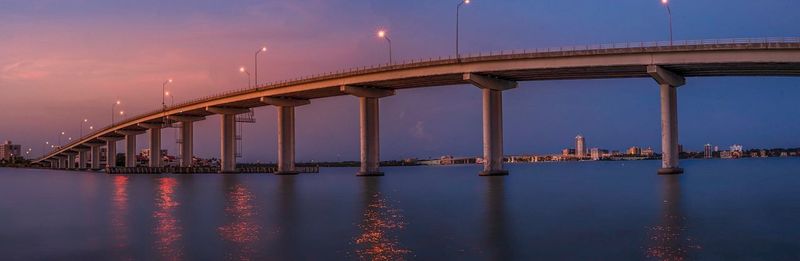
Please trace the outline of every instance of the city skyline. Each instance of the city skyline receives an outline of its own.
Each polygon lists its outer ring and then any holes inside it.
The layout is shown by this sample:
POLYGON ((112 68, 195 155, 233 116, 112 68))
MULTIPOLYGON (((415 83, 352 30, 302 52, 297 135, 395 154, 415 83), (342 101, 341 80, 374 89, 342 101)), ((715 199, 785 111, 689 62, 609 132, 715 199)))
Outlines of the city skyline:
MULTIPOLYGON (((449 7, 427 2, 423 12, 408 14, 417 3, 334 4, 311 1, 318 7, 309 9, 307 3, 234 4, 215 11, 215 3, 186 8, 149 1, 136 8, 118 4, 92 4, 88 11, 55 2, 41 5, 14 2, 0 13, 9 26, 0 32, 14 37, 0 44, 0 87, 10 101, 1 113, 5 138, 40 151, 38 143, 56 143, 62 130, 68 137, 77 137, 84 118, 97 127, 109 124, 108 107, 117 99, 128 116, 160 107, 162 82, 171 78, 176 81, 168 86, 177 102, 246 86, 249 79, 238 72, 239 66, 251 67, 252 51, 266 44, 270 49, 262 58, 260 82, 288 79, 316 73, 386 62, 386 44, 374 35, 378 27, 391 32, 396 60, 452 55, 449 7), (362 11, 370 15, 325 25, 325 18, 362 11), (66 26, 51 23, 62 20, 85 27, 78 29, 79 38, 59 32, 66 26), (88 24, 96 19, 119 25, 121 29, 88 24), (291 31, 279 27, 280 23, 303 21, 291 31), (187 32, 180 29, 197 23, 208 27, 187 32), (32 100, 41 100, 45 106, 30 106, 32 100), (251 20, 263 22, 263 26, 246 25, 251 20), (49 34, 35 34, 17 30, 53 32, 49 34), (155 18, 137 25, 142 16, 155 18), (105 15, 88 14, 92 11, 104 11, 105 15), (290 17, 302 13, 300 21, 290 17), (263 37, 251 36, 258 31, 263 37)), ((564 147, 560 137, 567 133, 592 133, 592 147, 611 147, 615 144, 644 144, 659 149, 658 92, 651 79, 626 80, 558 81, 522 83, 518 89, 508 91, 505 102, 506 154, 551 152, 564 147)), ((482 35, 462 31, 463 53, 612 42, 666 40, 666 18, 659 3, 623 1, 617 7, 585 1, 577 11, 585 16, 565 18, 542 15, 549 10, 563 10, 569 4, 490 3, 478 1, 462 11, 463 28, 477 28, 482 35), (483 17, 508 11, 510 18, 531 23, 515 23, 509 29, 493 32, 492 27, 509 26, 501 21, 484 21, 483 17), (624 23, 623 14, 644 22, 636 26, 624 23), (606 26, 596 29, 592 19, 604 19, 606 26), (545 24, 562 24, 559 32, 548 30, 545 24), (517 38, 513 31, 532 32, 517 38)), ((798 147, 795 134, 800 124, 789 120, 798 113, 792 109, 799 91, 789 78, 689 79, 687 86, 681 87, 679 112, 681 144, 754 144, 750 147, 798 147), (756 106, 743 106, 743 101, 756 106)), ((382 158, 435 157, 447 154, 480 155, 480 91, 466 87, 422 89, 387 98, 381 104, 382 158), (439 102, 445 96, 450 102, 439 102)), ((704 14, 712 1, 701 1, 690 4, 674 2, 676 39, 689 39, 799 35, 796 17, 764 14, 796 9, 798 3, 780 2, 768 5, 738 1, 728 2, 727 13, 704 14)), ((352 97, 335 97, 298 108, 297 160, 358 159, 357 105, 352 97)), ((243 162, 275 162, 275 109, 259 108, 256 112, 258 122, 244 129, 245 146, 243 162)), ((198 122, 196 155, 211 158, 218 154, 217 121, 198 122)), ((174 151, 171 131, 164 133, 164 147, 174 151)), ((146 148, 146 139, 139 139, 138 149, 146 148)))

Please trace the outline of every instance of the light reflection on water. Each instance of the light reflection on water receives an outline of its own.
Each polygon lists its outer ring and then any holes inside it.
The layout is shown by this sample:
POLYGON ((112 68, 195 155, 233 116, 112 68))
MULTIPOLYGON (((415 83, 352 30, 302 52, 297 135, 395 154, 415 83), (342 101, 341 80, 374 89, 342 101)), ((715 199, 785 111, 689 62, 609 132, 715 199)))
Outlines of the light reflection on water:
POLYGON ((361 232, 355 239, 357 248, 355 252, 361 260, 376 260, 380 261, 391 260, 404 260, 411 250, 404 248, 400 242, 396 233, 406 228, 406 222, 401 209, 394 207, 392 202, 380 191, 380 177, 365 177, 363 180, 363 204, 364 204, 361 222, 358 226, 361 232))
POLYGON ((262 227, 257 221, 260 216, 257 209, 253 203, 255 199, 254 195, 241 183, 237 181, 235 176, 224 176, 226 205, 224 211, 229 222, 219 227, 218 231, 223 240, 230 242, 233 246, 233 251, 227 254, 227 258, 234 260, 250 260, 258 253, 258 244, 262 227))
POLYGON ((387 176, 374 178, 353 177, 354 169, 340 168, 323 169, 320 174, 285 177, 262 175, 111 175, 44 170, 21 171, 0 168, 0 247, 4 260, 360 260, 676 260, 689 259, 712 260, 795 260, 800 256, 797 221, 800 216, 800 196, 795 185, 800 183, 800 159, 754 159, 733 161, 685 161, 687 173, 681 176, 657 176, 653 173, 660 162, 602 162, 512 165, 512 175, 504 177, 477 177, 477 166, 386 168, 387 176))
POLYGON ((693 251, 701 248, 688 234, 687 217, 684 208, 682 200, 680 181, 681 176, 671 175, 662 177, 661 192, 663 203, 660 210, 662 210, 660 223, 652 226, 648 227, 649 240, 651 245, 646 249, 646 257, 661 260, 686 260, 693 251))
POLYGON ((129 245, 129 230, 127 216, 129 215, 128 198, 128 176, 113 176, 113 190, 111 199, 112 207, 110 214, 111 228, 111 232, 113 240, 113 244, 114 252, 118 253, 117 259, 130 260, 132 257, 127 253, 129 245))
POLYGON ((156 221, 154 233, 156 237, 156 247, 163 260, 181 260, 183 256, 181 241, 182 237, 182 230, 180 225, 180 221, 176 218, 175 213, 180 204, 175 198, 175 189, 178 183, 176 179, 172 177, 162 177, 158 179, 158 185, 156 200, 156 208, 153 216, 156 221))

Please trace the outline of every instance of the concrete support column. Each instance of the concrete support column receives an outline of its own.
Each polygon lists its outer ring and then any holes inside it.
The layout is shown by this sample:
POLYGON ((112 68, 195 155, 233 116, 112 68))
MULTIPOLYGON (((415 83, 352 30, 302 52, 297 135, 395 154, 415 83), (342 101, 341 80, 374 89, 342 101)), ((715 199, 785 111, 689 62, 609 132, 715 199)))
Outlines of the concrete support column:
POLYGON ((88 155, 88 151, 84 150, 80 150, 82 151, 79 151, 79 164, 78 169, 86 169, 88 160, 87 161, 88 155))
POLYGON ((662 142, 662 168, 657 172, 660 174, 679 174, 684 172, 679 166, 678 130, 677 107, 677 97, 676 88, 666 84, 662 84, 660 87, 661 112, 662 142))
POLYGON ((508 175, 508 171, 503 169, 504 154, 503 145, 503 129, 502 96, 502 92, 497 90, 487 89, 482 89, 483 101, 483 108, 482 112, 483 118, 483 150, 484 166, 483 170, 480 174, 481 176, 508 175))
POLYGON ((126 146, 125 161, 125 167, 136 167, 136 134, 128 134, 130 135, 125 135, 126 146))
POLYGON ((310 100, 281 97, 262 97, 260 102, 270 105, 277 106, 278 124, 278 168, 275 175, 292 175, 300 173, 296 170, 295 163, 295 107, 310 104, 310 100))
POLYGON ((150 151, 149 160, 149 167, 162 167, 161 142, 161 126, 156 128, 148 128, 149 144, 150 151))
POLYGON ((90 154, 91 152, 91 169, 95 170, 99 170, 101 168, 100 165, 100 150, 101 146, 99 145, 93 145, 92 144, 90 154))
POLYGON ((196 121, 205 120, 205 117, 200 116, 180 115, 175 115, 171 116, 167 116, 169 120, 176 121, 181 123, 180 130, 180 140, 181 140, 179 149, 180 151, 180 157, 179 159, 181 167, 190 167, 194 165, 193 160, 193 123, 196 121))
POLYGON ((360 157, 361 165, 357 175, 362 176, 381 176, 384 174, 379 169, 380 158, 379 121, 379 102, 378 98, 366 97, 359 97, 360 105, 360 157))
POLYGON ((660 86, 661 118, 662 136, 662 168, 658 170, 658 174, 679 174, 683 173, 683 169, 679 167, 679 154, 677 106, 677 87, 681 86, 685 84, 685 78, 658 65, 649 65, 646 70, 660 86))
POLYGON ((236 140, 236 129, 235 114, 223 114, 221 118, 221 145, 220 168, 220 173, 236 173, 236 160, 235 156, 236 140))
POLYGON ((221 146, 220 151, 220 173, 237 173, 236 164, 236 115, 246 113, 250 111, 248 108, 234 107, 207 107, 206 111, 217 114, 221 114, 221 137, 220 142, 221 146))
POLYGON ((67 165, 66 169, 67 169, 71 170, 75 168, 75 159, 76 154, 72 154, 72 153, 67 155, 67 165))
POLYGON ((193 166, 193 121, 182 121, 181 123, 180 138, 181 136, 180 151, 181 155, 180 162, 180 167, 189 167, 193 166))
MULTIPOLYGON (((117 147, 117 141, 115 140, 110 140, 106 141, 107 158, 106 165, 108 167, 116 167, 117 165, 117 151, 116 153, 117 147)), ((98 154, 98 166, 97 166, 99 169, 99 153, 98 154)))
POLYGON ((482 176, 493 176, 508 175, 508 171, 503 168, 504 157, 503 142, 503 115, 502 92, 511 89, 516 88, 518 84, 516 82, 496 78, 489 76, 466 73, 462 76, 465 81, 474 85, 482 90, 482 109, 483 131, 483 170, 478 174, 482 176))
POLYGON ((277 106, 278 116, 278 168, 276 174, 281 175, 286 175, 297 174, 295 166, 295 118, 294 107, 277 106))

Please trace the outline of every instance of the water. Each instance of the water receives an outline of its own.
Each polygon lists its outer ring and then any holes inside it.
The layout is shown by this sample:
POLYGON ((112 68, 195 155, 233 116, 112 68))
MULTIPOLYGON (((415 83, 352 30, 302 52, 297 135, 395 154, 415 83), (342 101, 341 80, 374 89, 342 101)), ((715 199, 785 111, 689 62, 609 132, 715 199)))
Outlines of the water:
POLYGON ((207 175, 119 176, 45 170, 0 169, 0 252, 5 260, 35 260, 39 259, 78 260, 400 260, 619 260, 623 259, 800 260, 800 158, 772 159, 682 161, 688 174, 677 176, 655 176, 658 161, 521 164, 508 165, 512 175, 498 178, 477 177, 479 166, 456 166, 385 168, 387 176, 376 178, 354 177, 355 168, 322 168, 321 173, 286 177, 267 175, 207 175))

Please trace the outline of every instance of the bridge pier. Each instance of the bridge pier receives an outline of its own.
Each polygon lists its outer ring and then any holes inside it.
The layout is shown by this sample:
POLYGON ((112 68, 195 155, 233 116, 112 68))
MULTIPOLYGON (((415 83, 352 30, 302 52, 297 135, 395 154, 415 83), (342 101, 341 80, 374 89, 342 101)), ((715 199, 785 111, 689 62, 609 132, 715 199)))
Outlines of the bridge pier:
POLYGON ((83 149, 79 150, 78 158, 79 164, 78 169, 81 170, 87 168, 86 166, 88 161, 87 158, 87 150, 83 149))
POLYGON ((236 115, 249 112, 249 109, 245 108, 225 107, 207 107, 206 110, 216 114, 221 114, 221 128, 220 173, 237 173, 236 164, 236 115))
POLYGON ((478 174, 481 176, 498 176, 509 175, 508 171, 503 168, 504 155, 503 148, 503 133, 502 92, 506 90, 516 88, 518 84, 513 81, 503 80, 487 76, 468 73, 463 74, 464 80, 482 89, 483 101, 483 147, 484 169, 478 174))
POLYGON ((658 170, 658 174, 665 175, 676 174, 680 174, 684 172, 679 166, 679 152, 677 108, 677 88, 685 84, 685 78, 675 73, 656 65, 649 65, 648 72, 656 81, 660 86, 660 91, 662 139, 662 168, 658 170))
MULTIPOLYGON (((117 149, 117 141, 124 139, 121 137, 100 137, 99 139, 106 142, 105 143, 107 154, 106 167, 117 167, 116 161, 117 149)), ((92 168, 99 169, 99 147, 98 150, 98 161, 97 165, 93 164, 92 168)))
POLYGON ((163 158, 161 154, 161 131, 165 123, 160 122, 158 123, 143 123, 137 124, 141 127, 147 128, 147 130, 149 141, 149 147, 150 151, 148 163, 148 167, 161 167, 162 165, 163 158))
POLYGON ((93 144, 90 146, 91 162, 91 169, 94 170, 99 170, 100 168, 100 150, 101 146, 98 144, 93 144))
POLYGON ((357 176, 384 176, 379 167, 380 162, 379 117, 379 98, 387 97, 395 94, 394 90, 374 88, 349 86, 341 86, 339 91, 355 96, 359 97, 360 109, 360 158, 361 164, 357 176))
POLYGON ((275 175, 295 175, 299 173, 296 169, 295 164, 295 107, 310 104, 310 100, 287 98, 262 97, 260 102, 271 105, 277 106, 278 122, 278 168, 275 175))
POLYGON ((121 130, 117 133, 124 135, 126 144, 125 163, 125 167, 136 167, 137 162, 136 161, 136 136, 145 133, 140 130, 121 130))
POLYGON ((66 169, 71 170, 73 170, 75 167, 75 159, 76 154, 74 153, 71 153, 67 154, 67 160, 66 169))
POLYGON ((193 160, 193 123, 196 121, 204 120, 206 117, 196 116, 167 116, 171 120, 178 121, 181 123, 180 136, 180 162, 180 167, 190 167, 194 165, 193 160))

